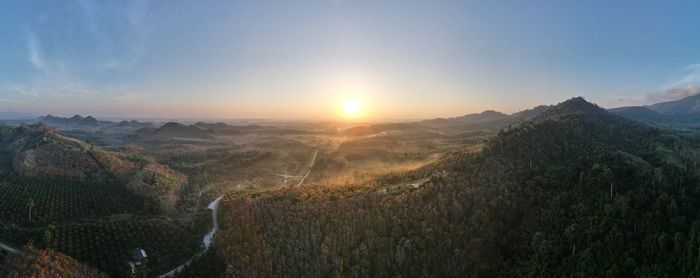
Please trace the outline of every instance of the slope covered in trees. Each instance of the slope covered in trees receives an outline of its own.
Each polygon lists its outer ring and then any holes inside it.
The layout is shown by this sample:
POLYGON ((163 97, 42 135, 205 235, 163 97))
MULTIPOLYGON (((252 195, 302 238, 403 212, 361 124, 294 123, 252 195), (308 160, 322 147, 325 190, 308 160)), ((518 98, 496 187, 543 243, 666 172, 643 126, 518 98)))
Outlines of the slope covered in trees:
POLYGON ((10 254, 6 255, 3 262, 0 266, 0 276, 12 278, 27 277, 47 278, 52 277, 74 277, 97 278, 104 278, 108 276, 88 266, 82 264, 70 257, 52 250, 40 250, 32 248, 24 248, 21 253, 10 254))
POLYGON ((9 177, 23 179, 29 178, 68 184, 72 183, 119 187, 116 190, 125 189, 160 205, 165 208, 172 208, 176 203, 179 191, 186 181, 187 177, 165 165, 160 164, 149 158, 104 150, 100 149, 87 142, 64 135, 55 129, 44 124, 24 125, 14 128, 0 126, 0 180, 9 177))
POLYGON ((683 138, 612 115, 578 97, 553 107, 523 124, 503 130, 478 153, 455 154, 428 169, 414 172, 406 176, 365 185, 338 187, 320 186, 280 190, 266 193, 245 193, 227 196, 222 206, 222 229, 217 239, 217 254, 227 263, 230 274, 247 277, 264 276, 424 276, 447 277, 558 276, 597 277, 603 276, 674 277, 697 276, 700 272, 700 181, 697 174, 697 154, 683 138), (403 183, 430 175, 429 182, 417 188, 408 187, 404 190, 385 190, 389 184, 403 183))

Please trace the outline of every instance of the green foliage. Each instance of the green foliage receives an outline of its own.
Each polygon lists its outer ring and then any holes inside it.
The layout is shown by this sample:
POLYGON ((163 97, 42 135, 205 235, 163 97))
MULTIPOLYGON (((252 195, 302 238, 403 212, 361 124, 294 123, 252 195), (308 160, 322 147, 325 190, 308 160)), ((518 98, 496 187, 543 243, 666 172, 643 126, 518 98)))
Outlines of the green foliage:
POLYGON ((149 256, 148 266, 151 272, 155 274, 164 273, 184 262, 191 256, 196 253, 200 246, 200 242, 191 231, 177 225, 170 221, 158 219, 128 219, 130 220, 74 224, 57 226, 52 241, 45 243, 47 247, 57 250, 95 267, 114 277, 125 277, 129 271, 128 262, 132 260, 131 253, 134 248, 142 248, 146 250, 149 256))
POLYGON ((0 180, 0 219, 6 222, 15 223, 25 226, 73 221, 119 213, 130 213, 139 212, 143 205, 143 200, 129 192, 123 187, 104 184, 91 184, 68 181, 22 178, 0 180), (32 223, 28 222, 28 200, 32 200, 32 223))
MULTIPOLYGON (((700 256, 700 181, 696 172, 693 152, 678 136, 613 116, 579 101, 570 106, 558 107, 544 118, 505 130, 488 142, 481 153, 454 155, 436 166, 433 173, 446 173, 433 176, 428 184, 418 189, 390 194, 369 187, 359 191, 348 187, 336 189, 312 187, 274 191, 255 196, 244 194, 227 197, 222 205, 222 229, 217 240, 218 254, 229 264, 233 276, 349 276, 462 277, 555 276, 598 277, 602 276, 685 277, 698 275, 700 256), (582 113, 567 113, 569 107, 582 113)), ((384 181, 402 180, 388 175, 384 181)))

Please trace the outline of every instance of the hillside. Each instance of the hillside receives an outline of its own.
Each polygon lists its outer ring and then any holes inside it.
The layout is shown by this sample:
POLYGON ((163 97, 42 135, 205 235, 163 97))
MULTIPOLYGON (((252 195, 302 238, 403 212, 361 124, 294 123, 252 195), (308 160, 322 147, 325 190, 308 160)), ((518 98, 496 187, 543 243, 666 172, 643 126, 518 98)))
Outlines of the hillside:
POLYGON ((700 222, 698 218, 700 191, 693 152, 681 138, 616 116, 581 99, 573 99, 552 107, 551 111, 519 126, 504 130, 488 142, 483 150, 475 154, 457 154, 433 166, 396 179, 382 180, 365 185, 333 187, 323 186, 281 190, 265 193, 242 193, 228 196, 223 203, 224 218, 216 250, 234 276, 276 276, 284 274, 294 276, 458 276, 481 277, 528 276, 542 277, 557 276, 599 277, 606 276, 687 277, 698 273, 700 222), (433 175, 426 184, 397 191, 384 188, 428 176, 433 175))
POLYGON ((461 128, 459 127, 479 125, 497 124, 500 122, 507 122, 509 115, 492 110, 488 110, 480 113, 468 114, 463 116, 450 118, 442 118, 420 121, 419 124, 438 129, 461 128))
POLYGON ((6 127, 1 129, 0 140, 3 147, 2 172, 9 178, 15 180, 54 180, 79 184, 88 184, 120 186, 138 195, 152 199, 166 207, 172 207, 177 199, 177 193, 186 181, 186 177, 167 167, 147 158, 103 150, 83 141, 67 136, 44 124, 25 125, 15 128, 6 127))
POLYGON ((645 106, 637 106, 623 107, 611 109, 609 111, 623 117, 638 121, 661 126, 666 126, 676 128, 686 128, 695 129, 700 127, 700 95, 692 95, 679 100, 658 103, 645 106))
POLYGON ((30 277, 44 278, 55 277, 73 277, 96 278, 106 278, 108 276, 101 272, 83 264, 68 256, 51 250, 41 250, 30 248, 24 248, 21 254, 12 254, 7 256, 0 268, 0 276, 9 278, 30 277))
POLYGON ((679 100, 657 103, 649 106, 650 109, 658 112, 663 114, 678 115, 683 115, 700 114, 700 94, 689 96, 679 100))
POLYGON ((177 136, 180 137, 208 137, 214 134, 214 129, 209 129, 200 125, 186 125, 181 123, 175 122, 168 122, 157 128, 153 127, 144 127, 135 131, 139 136, 147 138, 156 138, 177 136))

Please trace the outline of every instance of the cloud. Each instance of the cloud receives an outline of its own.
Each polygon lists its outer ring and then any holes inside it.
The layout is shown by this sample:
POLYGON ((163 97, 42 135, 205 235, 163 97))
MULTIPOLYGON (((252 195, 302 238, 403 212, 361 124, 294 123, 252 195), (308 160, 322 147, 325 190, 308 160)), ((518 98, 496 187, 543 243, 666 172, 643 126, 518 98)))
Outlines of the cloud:
POLYGON ((616 94, 607 97, 606 103, 613 107, 640 105, 647 105, 661 102, 674 101, 700 93, 700 64, 691 64, 684 67, 679 71, 682 73, 681 77, 675 79, 665 84, 656 90, 642 94, 616 94))
POLYGON ((662 87, 667 89, 672 88, 685 87, 683 86, 691 85, 700 84, 700 64, 690 64, 682 69, 684 75, 680 78, 672 81, 666 84, 666 85, 662 87))
POLYGON ((73 8, 77 11, 76 23, 83 26, 84 30, 78 29, 87 38, 83 44, 91 46, 85 49, 90 52, 88 56, 75 55, 74 44, 42 40, 41 24, 51 24, 49 14, 42 15, 38 25, 27 24, 24 38, 27 63, 36 70, 28 81, 16 84, 0 84, 0 97, 18 100, 83 98, 88 96, 113 98, 123 96, 122 100, 134 100, 141 97, 129 92, 124 84, 122 76, 131 71, 146 53, 149 37, 157 22, 154 18, 149 0, 138 0, 119 2, 107 2, 91 0, 78 0, 73 8), (119 27, 124 31, 117 34, 110 31, 114 25, 119 27), (104 17, 107 15, 118 15, 115 17, 104 17), (90 57, 88 62, 84 57, 90 57))
POLYGON ((43 57, 40 42, 33 31, 29 30, 27 33, 27 40, 26 44, 28 57, 29 62, 37 69, 43 71, 47 71, 48 69, 47 63, 43 57))
POLYGON ((646 94, 646 101, 653 103, 669 101, 677 100, 700 93, 700 86, 692 84, 684 87, 667 89, 659 92, 654 92, 646 94))
POLYGON ((657 91, 647 93, 643 95, 613 95, 608 97, 606 102, 613 107, 625 106, 646 105, 662 102, 674 101, 700 93, 700 86, 692 84, 693 85, 687 85, 683 87, 673 88, 657 91))

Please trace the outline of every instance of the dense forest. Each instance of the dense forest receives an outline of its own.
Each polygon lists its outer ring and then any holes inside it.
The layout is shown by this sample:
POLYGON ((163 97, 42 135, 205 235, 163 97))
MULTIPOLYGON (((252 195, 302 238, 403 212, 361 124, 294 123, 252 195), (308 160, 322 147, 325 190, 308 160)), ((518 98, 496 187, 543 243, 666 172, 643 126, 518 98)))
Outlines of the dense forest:
POLYGON ((529 122, 503 130, 477 153, 456 153, 426 169, 368 184, 336 187, 320 186, 228 195, 223 204, 222 229, 216 243, 216 253, 227 263, 226 274, 239 277, 290 276, 417 277, 590 276, 689 277, 700 275, 700 185, 697 172, 697 154, 682 136, 617 117, 577 97, 563 103, 529 122), (431 177, 423 186, 387 191, 389 184, 407 182, 421 177, 431 177))

